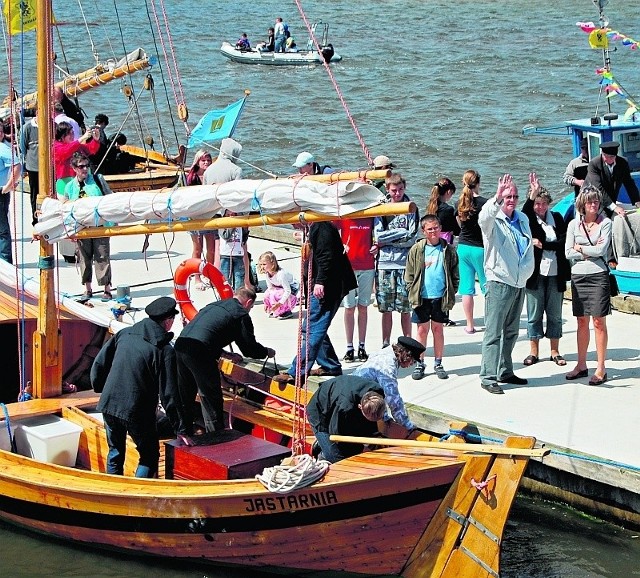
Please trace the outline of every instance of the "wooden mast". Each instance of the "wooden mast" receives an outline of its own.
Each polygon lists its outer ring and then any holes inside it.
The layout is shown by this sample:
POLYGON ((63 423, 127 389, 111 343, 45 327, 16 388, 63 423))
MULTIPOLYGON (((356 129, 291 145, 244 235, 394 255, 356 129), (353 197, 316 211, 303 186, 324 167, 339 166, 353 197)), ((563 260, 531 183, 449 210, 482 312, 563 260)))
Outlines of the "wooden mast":
MULTIPOLYGON (((54 293, 54 269, 55 261, 53 247, 44 241, 40 241, 39 267, 40 271, 40 290, 38 323, 33 338, 33 395, 37 398, 54 397, 62 392, 62 365, 61 361, 62 343, 57 317, 57 305, 54 293)), ((52 57, 51 8, 50 0, 38 0, 37 5, 37 23, 36 36, 37 66, 36 70, 38 90, 37 104, 39 149, 39 183, 38 200, 41 204, 44 197, 52 194, 53 175, 51 173, 51 162, 52 148, 51 144, 52 122, 49 86, 52 80, 52 57)))

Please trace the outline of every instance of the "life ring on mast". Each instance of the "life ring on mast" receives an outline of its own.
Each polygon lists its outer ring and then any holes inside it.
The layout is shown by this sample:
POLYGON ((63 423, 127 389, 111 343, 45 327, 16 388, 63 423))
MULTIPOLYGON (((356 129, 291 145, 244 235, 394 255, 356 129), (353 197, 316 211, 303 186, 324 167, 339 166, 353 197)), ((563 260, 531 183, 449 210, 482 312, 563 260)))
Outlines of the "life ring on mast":
POLYGON ((207 277, 217 292, 221 299, 231 298, 233 295, 233 290, 221 272, 211 264, 196 258, 184 260, 177 268, 174 275, 174 294, 183 316, 190 322, 196 314, 197 310, 193 304, 188 291, 188 281, 190 276, 197 274, 207 277))

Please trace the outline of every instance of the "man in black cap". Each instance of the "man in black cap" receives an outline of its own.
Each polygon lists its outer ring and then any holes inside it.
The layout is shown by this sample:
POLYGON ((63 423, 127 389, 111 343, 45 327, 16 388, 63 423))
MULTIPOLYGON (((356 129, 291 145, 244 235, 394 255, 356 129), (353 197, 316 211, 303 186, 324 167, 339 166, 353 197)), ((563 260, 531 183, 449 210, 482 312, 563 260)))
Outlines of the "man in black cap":
POLYGON ((410 431, 417 428, 410 419, 407 412, 398 388, 398 368, 406 368, 420 360, 425 348, 421 343, 410 337, 402 336, 398 338, 398 342, 390 347, 386 347, 377 352, 370 354, 369 358, 352 373, 352 375, 373 380, 383 388, 385 399, 394 421, 410 431))
MULTIPOLYGON (((253 324, 249 313, 254 304, 256 293, 251 289, 240 287, 234 292, 234 297, 214 302, 201 309, 182 331, 175 344, 178 362, 178 376, 181 394, 187 415, 192 417, 196 394, 199 393, 206 430, 210 432, 224 429, 223 408, 223 400, 218 362, 225 346, 235 342, 244 355, 254 358, 274 357, 275 351, 271 348, 265 347, 256 341, 253 324)), ((188 422, 192 426, 193 418, 188 422)))
POLYGON ((373 380, 348 375, 344 375, 325 381, 313 395, 307 405, 307 416, 321 451, 320 458, 333 463, 362 452, 365 447, 361 444, 330 442, 330 435, 371 436, 378 432, 377 422, 383 418, 385 413, 385 405, 384 392, 381 386, 373 380))
POLYGON ((141 456, 135 476, 149 478, 157 476, 159 457, 159 442, 156 424, 156 413, 159 397, 178 439, 187 445, 192 445, 182 407, 177 383, 176 358, 171 342, 174 334, 169 331, 177 314, 176 301, 169 297, 161 297, 150 303, 145 310, 149 317, 128 328, 122 329, 103 346, 93 363, 90 374, 92 389, 102 394, 97 408, 103 415, 109 449, 107 460, 107 473, 122 475, 124 470, 127 433, 132 437, 141 456))
POLYGON ((601 154, 593 158, 589 164, 585 183, 593 185, 603 192, 604 197, 602 206, 610 218, 614 213, 620 216, 626 215, 624 209, 616 205, 620 189, 624 185, 632 203, 640 208, 640 192, 631 174, 629 164, 625 158, 618 155, 619 143, 615 141, 600 143, 601 154))

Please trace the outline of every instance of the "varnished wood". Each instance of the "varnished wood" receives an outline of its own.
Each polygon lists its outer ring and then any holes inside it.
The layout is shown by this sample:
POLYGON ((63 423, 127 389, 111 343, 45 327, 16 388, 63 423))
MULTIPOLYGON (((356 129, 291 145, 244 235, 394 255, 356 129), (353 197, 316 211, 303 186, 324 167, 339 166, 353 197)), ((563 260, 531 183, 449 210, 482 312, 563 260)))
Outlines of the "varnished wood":
MULTIPOLYGON (((109 227, 88 227, 76 232, 73 238, 84 239, 82 238, 111 237, 144 234, 202 230, 213 230, 222 228, 245 227, 257 227, 266 225, 297 224, 303 221, 309 222, 334 221, 341 220, 341 217, 310 211, 301 211, 275 214, 251 215, 206 219, 195 219, 187 221, 173 221, 169 223, 150 223, 109 227)), ((415 204, 411 202, 403 203, 382 204, 359 211, 351 213, 343 218, 356 219, 379 216, 405 214, 415 211, 415 204)))

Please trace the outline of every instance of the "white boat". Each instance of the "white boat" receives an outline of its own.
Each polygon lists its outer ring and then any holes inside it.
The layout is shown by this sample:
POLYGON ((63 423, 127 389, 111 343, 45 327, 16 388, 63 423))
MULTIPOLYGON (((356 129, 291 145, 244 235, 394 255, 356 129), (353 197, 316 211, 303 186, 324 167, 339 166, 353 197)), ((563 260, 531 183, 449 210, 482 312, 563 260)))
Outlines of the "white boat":
POLYGON ((342 56, 335 52, 332 44, 328 42, 328 23, 317 22, 313 24, 310 36, 304 49, 296 49, 292 51, 282 52, 267 51, 261 50, 261 44, 249 50, 237 48, 228 42, 223 42, 220 50, 221 54, 232 61, 247 64, 262 64, 280 66, 313 65, 327 63, 334 63, 342 60, 342 56), (318 41, 320 52, 316 48, 313 38, 318 27, 322 25, 322 34, 318 41))

